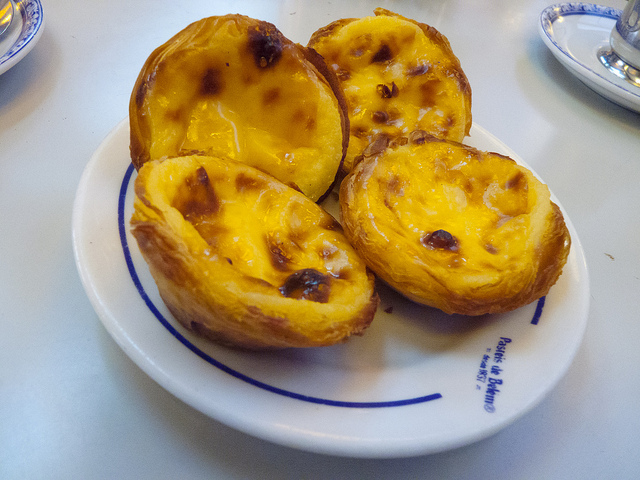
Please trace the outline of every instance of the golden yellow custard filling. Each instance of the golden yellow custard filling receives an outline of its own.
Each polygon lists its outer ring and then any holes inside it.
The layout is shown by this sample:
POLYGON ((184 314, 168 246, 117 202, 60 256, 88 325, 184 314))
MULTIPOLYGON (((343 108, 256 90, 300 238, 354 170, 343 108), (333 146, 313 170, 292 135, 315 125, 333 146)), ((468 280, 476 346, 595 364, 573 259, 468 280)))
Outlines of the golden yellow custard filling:
POLYGON ((405 141, 410 132, 419 129, 442 138, 460 141, 468 134, 471 123, 471 88, 457 58, 454 54, 447 39, 434 28, 400 16, 380 8, 375 11, 376 16, 339 20, 319 30, 312 35, 309 45, 321 54, 330 68, 335 71, 346 97, 350 122, 350 143, 343 169, 349 171, 355 159, 374 143, 374 148, 405 141))
POLYGON ((343 110, 336 96, 336 91, 321 71, 327 67, 308 50, 288 40, 271 24, 238 15, 204 18, 190 25, 152 53, 145 64, 135 85, 130 104, 132 161, 137 168, 150 159, 198 153, 229 158, 260 168, 316 200, 331 187, 343 156, 343 110))
POLYGON ((257 169, 237 162, 202 156, 191 156, 148 162, 143 165, 135 182, 135 210, 131 220, 132 231, 166 304, 174 315, 184 326, 219 342, 248 348, 321 346, 339 342, 354 334, 361 334, 372 320, 377 304, 372 275, 347 240, 336 220, 310 199, 257 169))
POLYGON ((420 141, 385 151, 360 162, 341 185, 341 213, 346 235, 371 268, 382 278, 410 298, 448 312, 475 315, 512 310, 544 295, 559 276, 569 251, 569 235, 558 207, 551 201, 548 188, 527 169, 499 154, 484 152, 457 143, 422 137, 420 141))

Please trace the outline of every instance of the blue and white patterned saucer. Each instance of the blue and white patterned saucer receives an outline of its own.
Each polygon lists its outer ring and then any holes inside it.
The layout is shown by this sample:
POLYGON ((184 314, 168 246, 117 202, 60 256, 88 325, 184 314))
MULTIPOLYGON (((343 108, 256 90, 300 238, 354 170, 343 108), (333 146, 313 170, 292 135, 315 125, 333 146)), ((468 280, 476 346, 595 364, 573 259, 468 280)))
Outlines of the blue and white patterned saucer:
POLYGON ((595 92, 625 108, 640 113, 640 88, 611 73, 599 60, 598 54, 602 49, 609 48, 610 35, 621 13, 619 9, 586 3, 571 2, 552 5, 542 11, 538 28, 541 37, 554 56, 573 74, 595 92))
POLYGON ((39 39, 43 31, 44 22, 43 9, 40 0, 12 0, 14 11, 14 17, 9 29, 5 32, 0 40, 0 74, 2 74, 11 68, 29 53, 39 39))

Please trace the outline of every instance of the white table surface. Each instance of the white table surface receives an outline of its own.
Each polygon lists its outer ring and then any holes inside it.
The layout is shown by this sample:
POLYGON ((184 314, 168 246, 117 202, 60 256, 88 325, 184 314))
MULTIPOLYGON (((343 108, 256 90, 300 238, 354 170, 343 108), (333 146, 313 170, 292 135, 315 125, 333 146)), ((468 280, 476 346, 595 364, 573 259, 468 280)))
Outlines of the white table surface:
MULTIPOLYGON (((0 479, 143 478, 257 478, 289 479, 488 478, 499 479, 564 478, 640 478, 640 129, 640 115, 617 106, 588 89, 559 64, 542 42, 536 29, 540 12, 552 2, 541 0, 282 1, 44 0, 45 30, 37 46, 0 79, 0 479), (541 404, 514 423, 487 439, 453 451, 415 458, 375 460, 330 457, 278 446, 233 430, 201 414, 166 392, 130 361, 105 330, 84 293, 74 262, 71 238, 72 203, 83 168, 109 131, 127 115, 128 101, 135 78, 150 52, 190 22, 209 15, 242 13, 274 23, 292 40, 305 44, 311 31, 341 17, 369 15, 379 5, 435 26, 448 37, 473 87, 473 119, 515 150, 549 184, 574 223, 585 249, 591 284, 591 306, 585 338, 567 374, 541 404)), ((623 8, 624 0, 610 0, 602 4, 623 8)))

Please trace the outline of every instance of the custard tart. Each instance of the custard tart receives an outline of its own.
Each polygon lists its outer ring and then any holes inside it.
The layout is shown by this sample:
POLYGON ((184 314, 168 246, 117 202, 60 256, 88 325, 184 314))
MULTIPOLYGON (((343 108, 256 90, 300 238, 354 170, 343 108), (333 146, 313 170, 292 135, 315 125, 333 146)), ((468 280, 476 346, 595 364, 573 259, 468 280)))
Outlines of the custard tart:
POLYGON ((221 344, 250 349, 325 346, 344 341, 350 336, 362 334, 372 320, 378 304, 373 275, 346 239, 339 223, 320 206, 301 193, 260 170, 239 162, 200 155, 145 161, 135 181, 134 212, 131 219, 132 232, 168 309, 184 327, 221 344))
POLYGON ((435 138, 423 132, 413 132, 406 145, 386 149, 359 162, 340 185, 340 214, 346 236, 370 268, 383 280, 408 298, 451 314, 477 315, 506 312, 530 303, 546 294, 560 276, 569 254, 571 239, 560 209, 551 199, 549 189, 527 169, 508 157, 496 153, 486 152, 458 143, 435 138))
POLYGON ((132 91, 129 106, 130 128, 130 151, 133 165, 138 169, 147 161, 165 157, 198 154, 230 158, 266 171, 284 183, 302 192, 314 201, 320 199, 332 186, 346 150, 348 139, 348 119, 345 102, 336 78, 316 52, 289 40, 272 24, 240 15, 227 15, 205 18, 193 23, 151 53, 143 66, 132 91))
POLYGON ((350 135, 348 151, 342 168, 346 172, 350 171, 357 157, 405 140, 413 130, 421 130, 438 137, 460 142, 468 135, 472 123, 471 108, 471 86, 447 38, 433 27, 399 15, 378 7, 374 16, 338 20, 316 31, 307 44, 323 56, 328 67, 336 73, 346 98, 350 123, 350 135))

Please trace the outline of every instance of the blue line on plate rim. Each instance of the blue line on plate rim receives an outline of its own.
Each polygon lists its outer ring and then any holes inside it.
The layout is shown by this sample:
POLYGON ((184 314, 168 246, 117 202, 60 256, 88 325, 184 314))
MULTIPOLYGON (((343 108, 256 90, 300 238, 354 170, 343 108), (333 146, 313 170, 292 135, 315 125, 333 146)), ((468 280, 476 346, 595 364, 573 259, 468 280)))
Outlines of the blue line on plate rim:
POLYGON ((545 298, 544 296, 539 299, 537 303, 535 312, 533 317, 530 324, 537 325, 541 317, 545 302, 545 298))
POLYGON ((7 52, 0 56, 0 64, 4 64, 15 56, 30 42, 31 42, 41 28, 43 23, 43 9, 40 0, 27 0, 21 1, 17 0, 13 2, 21 16, 24 23, 20 35, 16 41, 7 52))
POLYGON ((621 14, 622 11, 613 7, 609 7, 595 4, 579 2, 570 2, 566 3, 560 3, 548 6, 543 11, 541 17, 543 22, 550 26, 553 21, 557 20, 560 16, 577 15, 590 15, 604 17, 617 20, 621 14))
MULTIPOLYGON (((171 325, 154 304, 147 294, 138 276, 134 266, 126 236, 124 213, 126 202, 126 196, 129 183, 135 169, 130 163, 124 175, 118 198, 118 225, 120 239, 126 264, 132 280, 145 304, 164 327, 178 340, 186 347, 201 358, 222 371, 240 380, 264 390, 290 398, 312 403, 338 407, 355 408, 379 408, 404 406, 427 402, 442 398, 441 393, 435 393, 423 396, 392 401, 374 402, 351 402, 326 399, 297 393, 270 385, 238 372, 207 354, 194 345, 171 325)), ((538 302, 531 324, 537 325, 544 305, 544 296, 538 302)))
POLYGON ((201 358, 222 371, 234 377, 247 383, 270 392, 291 398, 312 403, 338 407, 357 408, 378 408, 403 406, 427 402, 442 398, 442 394, 438 393, 413 398, 381 402, 352 402, 332 400, 300 394, 273 386, 257 380, 235 370, 215 359, 198 348, 172 326, 157 308, 146 293, 135 269, 126 237, 124 217, 124 212, 126 201, 126 194, 129 183, 135 168, 130 164, 124 176, 119 195, 118 206, 118 220, 119 234, 127 267, 134 283, 139 293, 147 306, 165 328, 186 347, 201 358))

